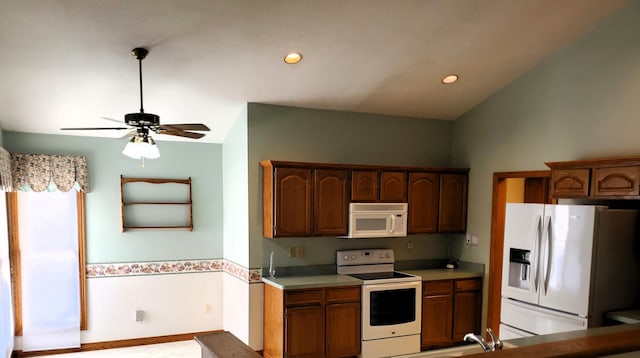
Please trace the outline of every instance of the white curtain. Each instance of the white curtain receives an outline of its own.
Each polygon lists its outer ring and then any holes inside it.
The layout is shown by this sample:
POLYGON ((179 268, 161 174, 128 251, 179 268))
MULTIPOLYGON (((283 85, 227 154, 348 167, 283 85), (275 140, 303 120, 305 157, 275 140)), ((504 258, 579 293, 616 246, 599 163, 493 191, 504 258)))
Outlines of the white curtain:
POLYGON ((19 192, 18 203, 19 236, 21 255, 23 341, 23 351, 29 351, 80 347, 80 308, 77 221, 77 212, 76 191, 71 190, 67 192, 19 192))
MULTIPOLYGON (((0 199, 0 316, 2 319, 0 322, 0 358, 9 358, 13 352, 14 334, 14 324, 13 307, 10 280, 9 249, 9 242, 7 226, 6 200, 0 199)), ((0 191, 0 195, 5 194, 0 191)))

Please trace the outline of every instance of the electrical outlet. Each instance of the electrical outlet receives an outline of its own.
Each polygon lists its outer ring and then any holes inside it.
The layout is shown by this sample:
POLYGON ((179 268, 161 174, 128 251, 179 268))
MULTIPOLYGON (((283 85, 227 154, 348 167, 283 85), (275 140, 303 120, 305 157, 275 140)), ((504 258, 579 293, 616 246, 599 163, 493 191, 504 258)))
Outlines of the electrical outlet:
POLYGON ((136 310, 135 313, 135 318, 136 322, 140 322, 143 321, 144 317, 144 311, 140 310, 136 310))
POLYGON ((299 246, 301 247, 297 247, 297 257, 304 257, 305 255, 305 247, 303 246, 299 246))
POLYGON ((407 248, 411 250, 412 249, 414 248, 414 243, 412 242, 408 242, 407 244, 407 248))
POLYGON ((295 247, 289 247, 289 257, 292 258, 297 257, 297 248, 295 247))

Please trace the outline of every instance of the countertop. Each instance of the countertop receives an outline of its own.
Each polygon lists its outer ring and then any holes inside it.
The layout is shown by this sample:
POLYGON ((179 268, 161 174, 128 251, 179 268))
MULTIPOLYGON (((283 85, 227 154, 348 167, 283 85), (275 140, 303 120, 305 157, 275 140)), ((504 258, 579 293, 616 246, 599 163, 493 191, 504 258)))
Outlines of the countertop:
POLYGON ((466 278, 483 277, 483 273, 465 270, 457 269, 425 269, 421 270, 399 270, 402 272, 418 276, 421 276, 423 281, 443 280, 450 279, 459 279, 466 278))
MULTIPOLYGON (((363 281, 347 275, 337 274, 325 274, 323 275, 311 275, 285 276, 272 278, 266 277, 262 278, 262 282, 283 290, 311 288, 334 287, 356 285, 361 285, 363 281)), ((402 272, 422 277, 422 281, 482 277, 484 273, 472 271, 456 269, 424 269, 420 270, 399 270, 402 272)))
POLYGON ((507 357, 511 358, 520 357, 534 357, 538 358, 555 357, 635 357, 640 356, 640 324, 625 324, 613 326, 594 328, 590 329, 538 336, 514 339, 505 341, 518 347, 500 351, 475 354, 467 357, 507 357))
POLYGON ((272 278, 263 277, 262 280, 265 283, 280 289, 283 290, 310 288, 333 287, 357 285, 362 285, 362 280, 354 278, 350 276, 338 274, 330 274, 328 275, 315 275, 293 276, 288 276, 272 278))

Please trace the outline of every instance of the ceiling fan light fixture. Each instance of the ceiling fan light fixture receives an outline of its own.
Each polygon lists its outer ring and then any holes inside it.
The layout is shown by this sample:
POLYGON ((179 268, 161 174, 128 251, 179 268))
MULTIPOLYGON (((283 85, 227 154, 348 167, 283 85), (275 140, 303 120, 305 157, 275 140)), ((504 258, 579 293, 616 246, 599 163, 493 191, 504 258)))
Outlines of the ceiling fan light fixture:
POLYGON ((156 159, 160 157, 159 149, 152 137, 146 134, 142 133, 138 133, 132 137, 125 147, 122 152, 125 156, 135 159, 156 159))

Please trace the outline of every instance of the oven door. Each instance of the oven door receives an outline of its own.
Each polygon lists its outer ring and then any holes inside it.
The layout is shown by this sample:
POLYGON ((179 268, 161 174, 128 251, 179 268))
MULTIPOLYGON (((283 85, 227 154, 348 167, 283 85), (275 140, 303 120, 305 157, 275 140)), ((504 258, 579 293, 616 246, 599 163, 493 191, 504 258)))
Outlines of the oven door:
POLYGON ((362 289, 362 339, 367 340, 402 336, 420 334, 421 330, 421 281, 406 281, 401 282, 373 284, 369 285, 365 284, 362 289))

